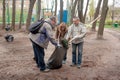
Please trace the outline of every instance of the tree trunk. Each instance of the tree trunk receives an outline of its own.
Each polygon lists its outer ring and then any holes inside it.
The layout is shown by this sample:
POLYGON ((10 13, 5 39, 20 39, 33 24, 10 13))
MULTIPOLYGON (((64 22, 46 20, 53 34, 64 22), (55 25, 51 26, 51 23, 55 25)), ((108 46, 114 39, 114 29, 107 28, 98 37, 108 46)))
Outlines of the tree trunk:
POLYGON ((55 11, 54 16, 56 16, 57 12, 57 0, 55 0, 55 11))
POLYGON ((5 12, 6 11, 5 0, 3 0, 3 24, 2 29, 4 29, 6 25, 6 21, 5 12))
POLYGON ((103 39, 103 34, 105 21, 108 9, 108 0, 104 0, 103 2, 102 11, 101 15, 103 15, 101 17, 99 26, 97 35, 97 39, 103 39))
POLYGON ((80 19, 81 22, 84 23, 83 14, 83 5, 84 1, 82 0, 78 0, 78 15, 80 19))
POLYGON ((23 10, 24 4, 24 0, 22 0, 21 3, 21 7, 20 20, 19 25, 19 29, 21 29, 21 26, 23 18, 23 10))
POLYGON ((16 0, 13 0, 13 2, 12 7, 13 5, 12 10, 12 25, 11 26, 13 31, 15 31, 15 11, 16 7, 15 3, 16 5, 16 0))
MULTIPOLYGON (((94 19, 96 19, 98 17, 99 13, 102 0, 99 0, 96 10, 95 14, 94 15, 94 19)), ((97 19, 92 25, 92 31, 96 31, 96 25, 97 19)))
POLYGON ((37 5, 37 20, 41 19, 40 18, 41 6, 41 0, 38 0, 37 5))
POLYGON ((63 14, 63 0, 60 0, 60 24, 62 22, 63 14))
POLYGON ((114 22, 114 18, 115 14, 114 16, 115 12, 114 13, 115 9, 114 11, 115 7, 115 0, 113 0, 112 11, 112 16, 111 17, 112 21, 112 25, 114 22))
POLYGON ((67 0, 67 4, 65 5, 67 5, 67 9, 66 10, 68 11, 67 18, 67 22, 69 25, 70 21, 70 17, 71 13, 70 2, 71 1, 67 0))
POLYGON ((52 0, 51 3, 51 14, 53 15, 54 14, 53 9, 55 4, 54 0, 52 0))
POLYGON ((4 1, 6 2, 5 6, 6 5, 7 17, 7 24, 10 25, 10 18, 9 5, 9 0, 4 1))
POLYGON ((72 20, 74 16, 76 7, 78 0, 75 0, 75 1, 72 8, 71 12, 71 16, 70 23, 72 23, 72 20))
POLYGON ((84 24, 85 22, 86 16, 88 8, 89 2, 89 0, 87 0, 87 3, 84 15, 83 20, 84 24))
POLYGON ((93 20, 94 15, 95 11, 95 9, 94 5, 95 7, 94 0, 90 0, 89 9, 89 11, 90 21, 93 20))
POLYGON ((28 32, 28 27, 29 27, 31 23, 31 19, 33 10, 34 4, 36 0, 28 0, 30 1, 29 6, 28 14, 26 22, 26 29, 28 32))

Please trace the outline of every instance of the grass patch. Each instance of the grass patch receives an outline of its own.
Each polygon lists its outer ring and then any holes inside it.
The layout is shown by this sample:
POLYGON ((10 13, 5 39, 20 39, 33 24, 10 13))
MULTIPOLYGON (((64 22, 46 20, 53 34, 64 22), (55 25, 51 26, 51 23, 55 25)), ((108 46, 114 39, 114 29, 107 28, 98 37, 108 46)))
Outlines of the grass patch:
POLYGON ((112 28, 114 26, 112 25, 106 25, 103 27, 108 28, 112 28))

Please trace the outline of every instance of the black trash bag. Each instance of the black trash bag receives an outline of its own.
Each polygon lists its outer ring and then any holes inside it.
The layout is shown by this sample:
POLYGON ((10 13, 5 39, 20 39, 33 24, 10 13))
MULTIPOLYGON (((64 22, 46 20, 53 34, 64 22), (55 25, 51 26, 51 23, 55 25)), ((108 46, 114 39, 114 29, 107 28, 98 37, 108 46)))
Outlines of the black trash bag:
POLYGON ((13 35, 6 35, 5 38, 7 42, 13 42, 14 38, 13 35))
POLYGON ((48 68, 51 69, 58 69, 62 67, 62 61, 64 57, 65 53, 67 49, 63 47, 56 47, 54 51, 48 60, 47 65, 48 68))
POLYGON ((6 31, 10 31, 11 29, 11 28, 8 24, 5 28, 6 31))

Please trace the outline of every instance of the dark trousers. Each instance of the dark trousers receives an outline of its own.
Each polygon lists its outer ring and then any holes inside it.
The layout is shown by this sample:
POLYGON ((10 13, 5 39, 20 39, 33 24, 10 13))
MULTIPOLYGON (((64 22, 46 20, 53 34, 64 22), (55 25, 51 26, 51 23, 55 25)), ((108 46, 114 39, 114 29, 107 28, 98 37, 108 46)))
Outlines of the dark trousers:
POLYGON ((32 41, 33 48, 34 54, 34 56, 36 60, 37 66, 40 67, 40 70, 44 70, 46 68, 44 59, 45 51, 44 53, 44 48, 41 47, 32 41))
POLYGON ((66 61, 67 57, 67 51, 66 49, 65 54, 63 60, 66 61))

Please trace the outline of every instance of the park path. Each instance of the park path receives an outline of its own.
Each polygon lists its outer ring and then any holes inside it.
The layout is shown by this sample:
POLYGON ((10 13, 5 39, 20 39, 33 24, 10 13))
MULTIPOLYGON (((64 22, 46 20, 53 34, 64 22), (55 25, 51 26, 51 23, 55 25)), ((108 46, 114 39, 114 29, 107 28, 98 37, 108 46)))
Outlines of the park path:
MULTIPOLYGON (((8 43, 4 40, 4 32, 0 32, 1 33, 0 36, 0 80, 120 80, 120 37, 120 33, 112 30, 105 29, 104 35, 104 39, 102 40, 97 40, 96 37, 96 32, 88 32, 85 38, 83 56, 83 61, 81 69, 77 69, 76 67, 72 67, 68 66, 71 64, 71 45, 70 48, 68 50, 67 58, 67 62, 65 65, 64 63, 62 69, 52 70, 48 73, 44 73, 40 72, 32 58, 33 58, 33 53, 30 41, 29 42, 28 34, 27 34, 23 32, 14 32, 10 33, 13 34, 15 38, 14 42, 8 43)), ((54 50, 54 46, 50 44, 47 50, 45 50, 46 54, 45 55, 45 61, 47 62, 48 59, 54 50)))

